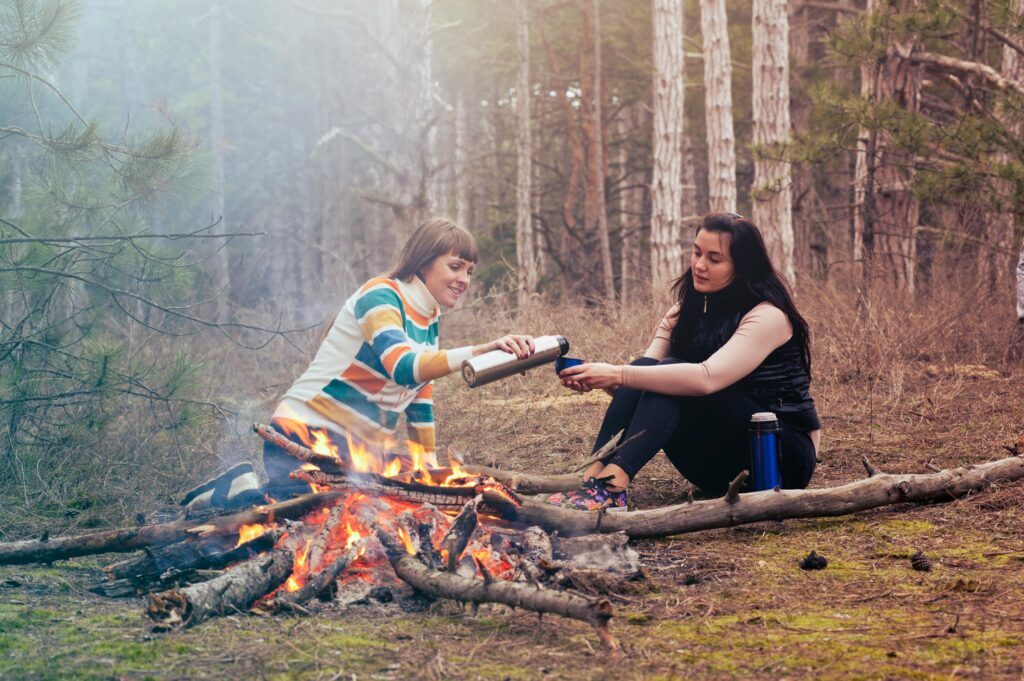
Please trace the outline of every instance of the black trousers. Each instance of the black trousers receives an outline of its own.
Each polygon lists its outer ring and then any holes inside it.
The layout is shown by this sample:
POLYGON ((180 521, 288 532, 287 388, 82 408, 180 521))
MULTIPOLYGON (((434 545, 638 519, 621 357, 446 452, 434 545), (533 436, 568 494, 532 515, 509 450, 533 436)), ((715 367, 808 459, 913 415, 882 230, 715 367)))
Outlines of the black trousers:
MULTIPOLYGON (((302 462, 289 454, 286 450, 269 442, 264 442, 263 457, 264 467, 268 477, 268 481, 263 491, 277 501, 281 501, 310 492, 311 488, 308 483, 290 478, 289 474, 300 467, 302 462)), ((347 443, 344 439, 331 437, 331 444, 338 448, 339 453, 342 457, 348 452, 347 443)), ((271 420, 271 426, 280 433, 297 444, 304 444, 296 437, 285 432, 271 420)))
MULTIPOLYGON (((625 430, 624 439, 643 433, 619 450, 608 463, 620 466, 632 479, 661 449, 685 478, 708 494, 723 494, 730 481, 744 469, 750 470, 749 437, 748 429, 751 414, 767 410, 745 396, 733 386, 708 396, 680 397, 619 387, 606 413, 594 446, 595 452, 621 430, 625 430)), ((815 470, 816 456, 814 445, 807 433, 781 422, 782 479, 784 488, 805 488, 815 470)), ((659 362, 650 358, 639 358, 632 365, 643 366, 678 363, 682 360, 668 358, 659 362)))

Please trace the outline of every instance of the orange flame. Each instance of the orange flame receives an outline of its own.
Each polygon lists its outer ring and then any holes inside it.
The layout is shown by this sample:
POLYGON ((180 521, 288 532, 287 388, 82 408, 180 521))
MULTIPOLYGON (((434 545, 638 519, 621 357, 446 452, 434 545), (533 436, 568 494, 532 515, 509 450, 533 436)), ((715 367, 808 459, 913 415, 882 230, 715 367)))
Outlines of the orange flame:
POLYGON ((289 592, 294 592, 301 588, 304 584, 309 568, 306 564, 306 560, 310 549, 311 539, 307 539, 304 548, 296 553, 292 574, 286 582, 285 589, 289 592))
POLYGON ((392 478, 398 475, 401 469, 401 459, 395 458, 385 467, 382 475, 385 477, 392 478))
POLYGON ((356 530, 352 528, 351 524, 347 523, 346 526, 347 538, 345 544, 345 549, 349 549, 358 541, 362 539, 362 535, 356 530))
POLYGON ((397 530, 397 533, 403 544, 407 553, 410 555, 415 555, 415 547, 411 537, 406 529, 406 528, 400 526, 397 530))
POLYGON ((239 538, 236 547, 248 542, 261 536, 266 532, 267 528, 261 524, 243 524, 239 530, 239 538))
POLYGON ((346 433, 349 455, 354 470, 358 472, 371 472, 375 473, 380 472, 380 461, 363 444, 346 433))

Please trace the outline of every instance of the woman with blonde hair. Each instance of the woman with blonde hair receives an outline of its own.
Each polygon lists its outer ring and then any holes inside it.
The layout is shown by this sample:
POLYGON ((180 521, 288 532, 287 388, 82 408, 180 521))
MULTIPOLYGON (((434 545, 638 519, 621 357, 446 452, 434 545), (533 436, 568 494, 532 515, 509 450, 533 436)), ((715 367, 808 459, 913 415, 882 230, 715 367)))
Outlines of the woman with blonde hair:
MULTIPOLYGON (((399 439, 396 427, 404 414, 409 439, 425 449, 427 465, 436 464, 432 381, 460 369, 462 361, 497 348, 524 358, 535 349, 530 335, 506 335, 481 345, 444 350, 439 348, 439 321, 443 309, 452 309, 469 287, 480 252, 472 233, 446 219, 433 218, 420 225, 403 246, 396 267, 387 275, 370 279, 349 297, 327 331, 312 362, 280 400, 270 424, 288 437, 295 438, 291 421, 324 431, 343 457, 350 439, 377 453, 391 451, 399 439)), ((269 482, 263 491, 277 500, 309 491, 308 485, 288 478, 300 462, 269 442, 264 445, 263 459, 269 482)), ((182 503, 195 502, 206 496, 216 499, 218 483, 223 506, 249 498, 256 482, 250 466, 248 470, 228 471, 207 490, 199 488, 182 503)))

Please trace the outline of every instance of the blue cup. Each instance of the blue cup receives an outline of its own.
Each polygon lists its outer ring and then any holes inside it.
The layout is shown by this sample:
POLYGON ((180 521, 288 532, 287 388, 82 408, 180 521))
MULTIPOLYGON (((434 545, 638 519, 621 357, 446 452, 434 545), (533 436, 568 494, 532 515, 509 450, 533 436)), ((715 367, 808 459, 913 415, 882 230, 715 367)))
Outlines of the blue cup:
POLYGON ((555 368, 556 374, 560 374, 561 370, 571 367, 580 365, 584 363, 585 360, 563 356, 559 356, 555 361, 555 368))

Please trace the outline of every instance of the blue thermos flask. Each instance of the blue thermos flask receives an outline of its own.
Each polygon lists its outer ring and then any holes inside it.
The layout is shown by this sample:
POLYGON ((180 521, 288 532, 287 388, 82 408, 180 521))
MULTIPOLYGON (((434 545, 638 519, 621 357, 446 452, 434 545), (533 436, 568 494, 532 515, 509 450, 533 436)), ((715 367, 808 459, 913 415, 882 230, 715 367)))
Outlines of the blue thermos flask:
POLYGON ((752 477, 751 491, 769 490, 781 485, 781 429, 776 415, 772 412, 759 412, 752 415, 749 428, 750 436, 751 468, 752 477))

